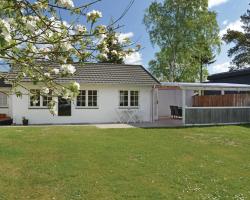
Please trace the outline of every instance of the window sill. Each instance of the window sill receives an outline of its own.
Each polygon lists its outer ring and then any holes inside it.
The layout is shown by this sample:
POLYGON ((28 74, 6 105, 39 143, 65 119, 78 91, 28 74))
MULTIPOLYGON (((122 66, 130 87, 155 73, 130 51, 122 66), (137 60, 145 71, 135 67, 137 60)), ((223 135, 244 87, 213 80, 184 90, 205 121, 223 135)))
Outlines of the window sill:
POLYGON ((7 106, 0 106, 0 108, 10 108, 7 106))
POLYGON ((30 107, 27 109, 35 110, 33 109, 42 110, 46 110, 44 109, 48 110, 50 108, 46 107, 30 107))
POLYGON ((75 107, 75 109, 99 109, 99 107, 75 107))
POLYGON ((139 109, 139 106, 133 107, 130 106, 126 107, 121 107, 120 105, 119 109, 139 109))

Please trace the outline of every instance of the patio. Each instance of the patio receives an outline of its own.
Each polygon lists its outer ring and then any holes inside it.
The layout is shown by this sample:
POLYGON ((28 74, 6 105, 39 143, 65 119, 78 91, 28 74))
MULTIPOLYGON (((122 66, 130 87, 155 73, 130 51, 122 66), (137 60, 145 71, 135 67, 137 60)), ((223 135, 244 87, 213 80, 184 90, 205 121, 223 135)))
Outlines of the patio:
POLYGON ((196 125, 205 125, 228 124, 233 124, 250 123, 250 86, 241 84, 216 83, 163 83, 158 87, 156 89, 156 99, 153 100, 158 103, 156 104, 154 112, 154 121, 152 126, 164 127, 173 126, 196 125), (170 119, 171 115, 169 111, 167 112, 168 116, 164 116, 164 118, 160 115, 163 110, 172 106, 177 106, 182 108, 182 120, 176 120, 170 119), (214 93, 217 95, 206 95, 209 93, 214 93), (161 95, 164 91, 165 95, 161 95))

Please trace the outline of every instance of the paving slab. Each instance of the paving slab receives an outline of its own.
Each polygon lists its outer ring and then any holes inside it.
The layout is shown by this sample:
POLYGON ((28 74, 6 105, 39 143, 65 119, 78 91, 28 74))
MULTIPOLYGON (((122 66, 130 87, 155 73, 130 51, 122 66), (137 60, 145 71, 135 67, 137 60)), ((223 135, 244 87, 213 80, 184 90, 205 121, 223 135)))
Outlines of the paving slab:
POLYGON ((119 128, 135 128, 135 127, 129 124, 96 124, 95 127, 102 129, 106 129, 119 128))

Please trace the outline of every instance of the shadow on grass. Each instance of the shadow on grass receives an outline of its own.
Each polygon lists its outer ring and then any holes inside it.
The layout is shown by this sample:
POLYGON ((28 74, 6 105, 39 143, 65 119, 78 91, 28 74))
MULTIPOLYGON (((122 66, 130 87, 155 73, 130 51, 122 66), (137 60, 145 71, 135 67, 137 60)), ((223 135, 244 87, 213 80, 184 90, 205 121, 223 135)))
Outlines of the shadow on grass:
POLYGON ((227 125, 220 124, 214 125, 197 125, 191 126, 193 125, 185 126, 177 126, 169 127, 171 126, 161 127, 145 127, 135 126, 136 128, 147 129, 186 129, 203 128, 207 128, 224 127, 236 126, 239 127, 248 128, 249 130, 250 126, 250 122, 249 124, 240 124, 232 125, 234 124, 230 125, 231 124, 227 125))

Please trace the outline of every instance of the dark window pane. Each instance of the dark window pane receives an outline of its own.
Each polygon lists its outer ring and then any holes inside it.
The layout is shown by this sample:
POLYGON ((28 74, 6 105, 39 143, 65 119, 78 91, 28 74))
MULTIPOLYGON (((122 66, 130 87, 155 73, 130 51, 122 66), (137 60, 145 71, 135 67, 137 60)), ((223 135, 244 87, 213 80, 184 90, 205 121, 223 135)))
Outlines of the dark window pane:
POLYGON ((128 106, 128 91, 120 91, 120 104, 118 105, 123 106, 128 106))
POLYGON ((40 106, 40 90, 35 89, 31 89, 33 90, 30 90, 30 94, 31 92, 30 97, 30 106, 40 106))
POLYGON ((139 92, 137 91, 130 91, 130 106, 139 106, 139 92))
POLYGON ((88 93, 88 106, 91 107, 96 107, 97 105, 97 90, 89 90, 88 93))
POLYGON ((80 89, 79 94, 77 97, 77 106, 84 106, 82 107, 86 106, 86 91, 85 90, 81 90, 80 89))

